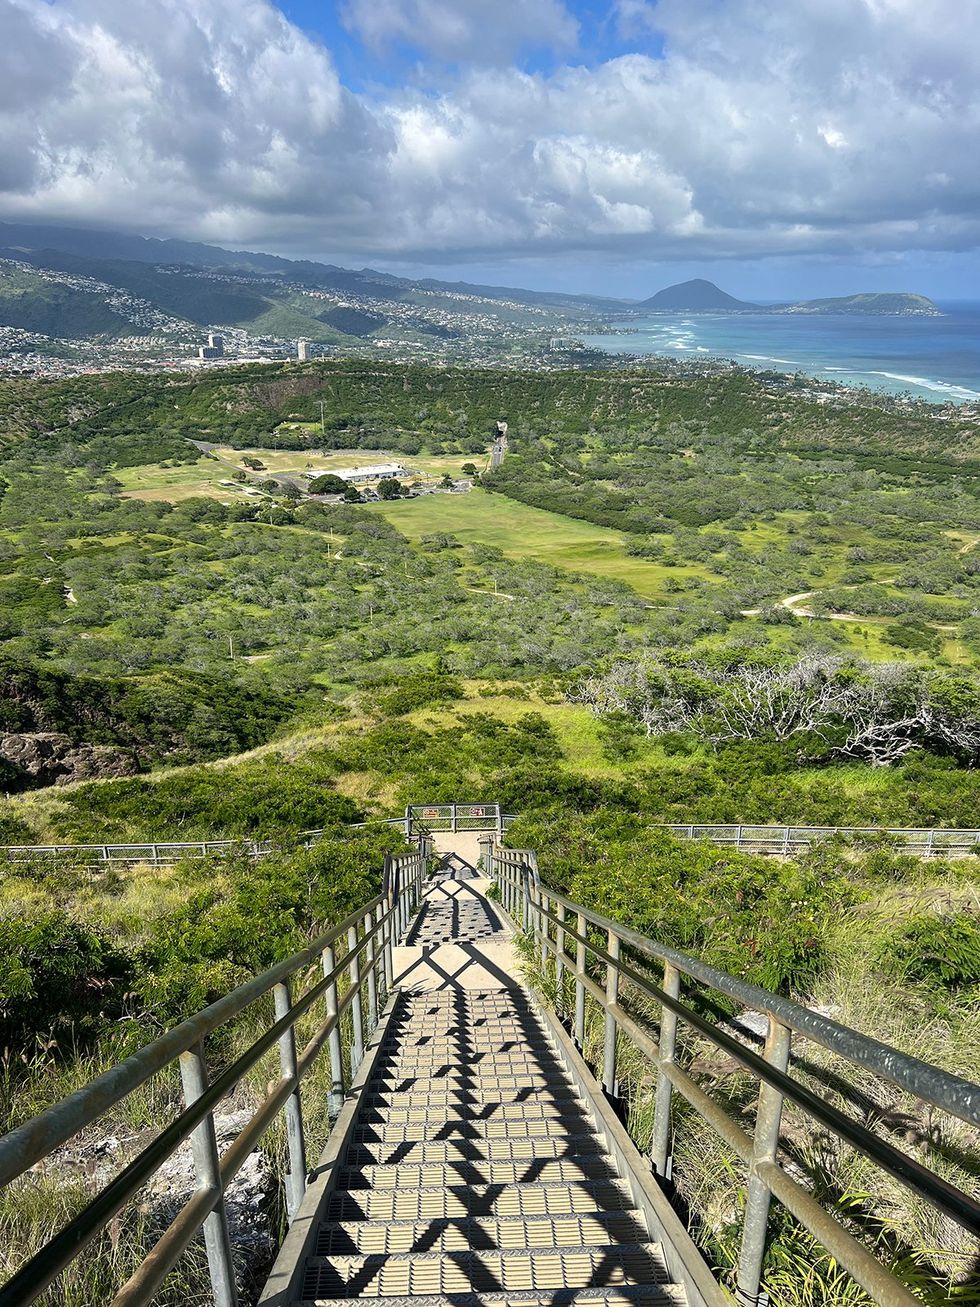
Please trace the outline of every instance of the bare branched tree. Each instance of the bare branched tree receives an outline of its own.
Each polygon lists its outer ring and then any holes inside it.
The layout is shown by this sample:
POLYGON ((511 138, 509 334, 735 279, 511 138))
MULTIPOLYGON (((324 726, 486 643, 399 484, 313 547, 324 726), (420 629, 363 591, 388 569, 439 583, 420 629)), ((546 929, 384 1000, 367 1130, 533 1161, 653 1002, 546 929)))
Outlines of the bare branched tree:
POLYGON ((962 675, 928 673, 907 663, 874 664, 830 656, 807 655, 791 663, 753 664, 721 669, 695 662, 676 667, 652 658, 618 661, 608 672, 583 682, 572 697, 591 706, 596 714, 623 713, 642 724, 648 736, 690 731, 713 743, 769 738, 784 742, 800 736, 822 740, 833 755, 864 760, 876 766, 892 765, 914 750, 932 746, 964 755, 971 761, 980 759, 980 682, 962 675))

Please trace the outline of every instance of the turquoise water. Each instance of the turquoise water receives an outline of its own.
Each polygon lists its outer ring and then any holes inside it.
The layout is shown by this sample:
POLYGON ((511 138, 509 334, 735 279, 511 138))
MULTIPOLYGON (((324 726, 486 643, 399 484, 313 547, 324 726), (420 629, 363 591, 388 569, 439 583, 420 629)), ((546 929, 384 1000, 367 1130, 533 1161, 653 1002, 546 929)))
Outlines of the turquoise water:
POLYGON ((655 354, 686 358, 727 358, 748 366, 791 373, 800 372, 846 385, 857 385, 892 393, 910 393, 917 398, 942 403, 974 403, 980 401, 980 304, 941 305, 944 317, 890 317, 808 316, 753 314, 661 314, 611 325, 637 328, 634 334, 584 336, 586 344, 608 353, 644 356, 655 354))

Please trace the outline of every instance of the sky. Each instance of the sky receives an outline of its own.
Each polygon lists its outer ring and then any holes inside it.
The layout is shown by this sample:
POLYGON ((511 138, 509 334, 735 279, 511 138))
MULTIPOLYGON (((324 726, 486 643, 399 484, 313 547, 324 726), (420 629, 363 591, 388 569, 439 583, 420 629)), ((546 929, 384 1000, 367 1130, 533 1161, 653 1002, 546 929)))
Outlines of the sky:
POLYGON ((974 0, 352 0, 0 0, 0 219, 118 229, 443 278, 638 297, 689 277, 704 275, 740 297, 769 300, 869 290, 915 290, 941 300, 980 299, 980 2, 974 0))

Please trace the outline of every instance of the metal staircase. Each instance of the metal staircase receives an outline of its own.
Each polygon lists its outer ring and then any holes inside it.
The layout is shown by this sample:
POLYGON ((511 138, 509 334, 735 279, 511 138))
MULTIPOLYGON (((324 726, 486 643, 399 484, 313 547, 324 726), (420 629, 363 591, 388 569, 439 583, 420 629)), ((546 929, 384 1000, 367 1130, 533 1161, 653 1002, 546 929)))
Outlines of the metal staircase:
POLYGON ((6 1201, 30 1203, 40 1164, 155 1077, 179 1064, 184 1105, 99 1192, 0 1286, 0 1307, 29 1307, 93 1244, 185 1141, 190 1143, 198 1185, 112 1297, 110 1307, 149 1307, 178 1261, 203 1233, 214 1307, 238 1307, 244 1298, 224 1200, 229 1184, 277 1119, 284 1118, 288 1170, 282 1178, 290 1224, 259 1307, 340 1307, 357 1299, 368 1307, 570 1307, 598 1303, 619 1307, 731 1307, 732 1297, 706 1263, 674 1201, 674 1138, 691 1116, 715 1131, 744 1170, 745 1196, 734 1294, 739 1307, 756 1307, 764 1294, 770 1207, 779 1203, 881 1307, 922 1307, 900 1271, 805 1180, 780 1130, 784 1106, 821 1136, 859 1153, 962 1231, 980 1236, 980 1205, 969 1175, 961 1189, 947 1177, 951 1163, 927 1140, 913 1152, 884 1116, 858 1120, 850 1094, 868 1103, 868 1076, 876 1077, 883 1103, 901 1093, 912 1120, 927 1112, 937 1137, 972 1150, 980 1125, 980 1087, 641 935, 541 883, 534 852, 501 846, 502 816, 494 805, 435 805, 419 810, 433 832, 407 821, 417 846, 385 860, 382 893, 302 949, 162 1034, 76 1092, 0 1138, 0 1186, 14 1186, 6 1201), (622 1123, 617 1048, 623 1037, 645 1058, 653 1126, 642 1156, 622 1123), (691 1041, 719 1049, 757 1089, 754 1111, 738 1114, 697 1075, 691 1041), (214 1113, 250 1072, 262 1067, 266 1092, 233 1142, 219 1152, 214 1113), (303 1120, 311 1093, 338 1113, 324 1153, 310 1169, 303 1120), (212 1041, 246 1014, 266 1013, 254 1042, 227 1065, 212 1041), (524 987, 513 937, 522 930, 548 1001, 524 987), (812 1050, 827 1050, 837 1061, 833 1094, 814 1091, 812 1050), (737 1015, 718 1022, 718 1000, 737 1015))
MULTIPOLYGON (((342 1143, 327 1161, 329 1180, 312 1187, 261 1302, 264 1307, 337 1307, 355 1298, 370 1307, 413 1298, 425 1304, 518 1302, 526 1304, 638 1302, 658 1307, 689 1302, 684 1288, 672 1282, 663 1251, 609 1150, 599 1124, 527 994, 510 975, 496 988, 467 989, 457 985, 420 993, 400 992, 355 1093, 356 1105, 342 1143)), ((476 871, 455 857, 432 882, 407 942, 426 950, 482 944, 505 931, 494 906, 470 887, 476 871)))

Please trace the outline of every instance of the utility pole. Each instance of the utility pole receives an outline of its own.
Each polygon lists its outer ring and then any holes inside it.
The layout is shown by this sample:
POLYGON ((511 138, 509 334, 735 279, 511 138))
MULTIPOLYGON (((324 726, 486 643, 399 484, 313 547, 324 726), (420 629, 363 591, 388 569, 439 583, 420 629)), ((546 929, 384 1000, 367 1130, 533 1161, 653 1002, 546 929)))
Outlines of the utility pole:
POLYGON ((229 647, 230 659, 233 661, 235 657, 233 640, 233 636, 229 633, 228 639, 229 643, 229 647))
POLYGON ((325 436, 324 401, 319 400, 320 414, 321 434, 324 438, 325 436))

